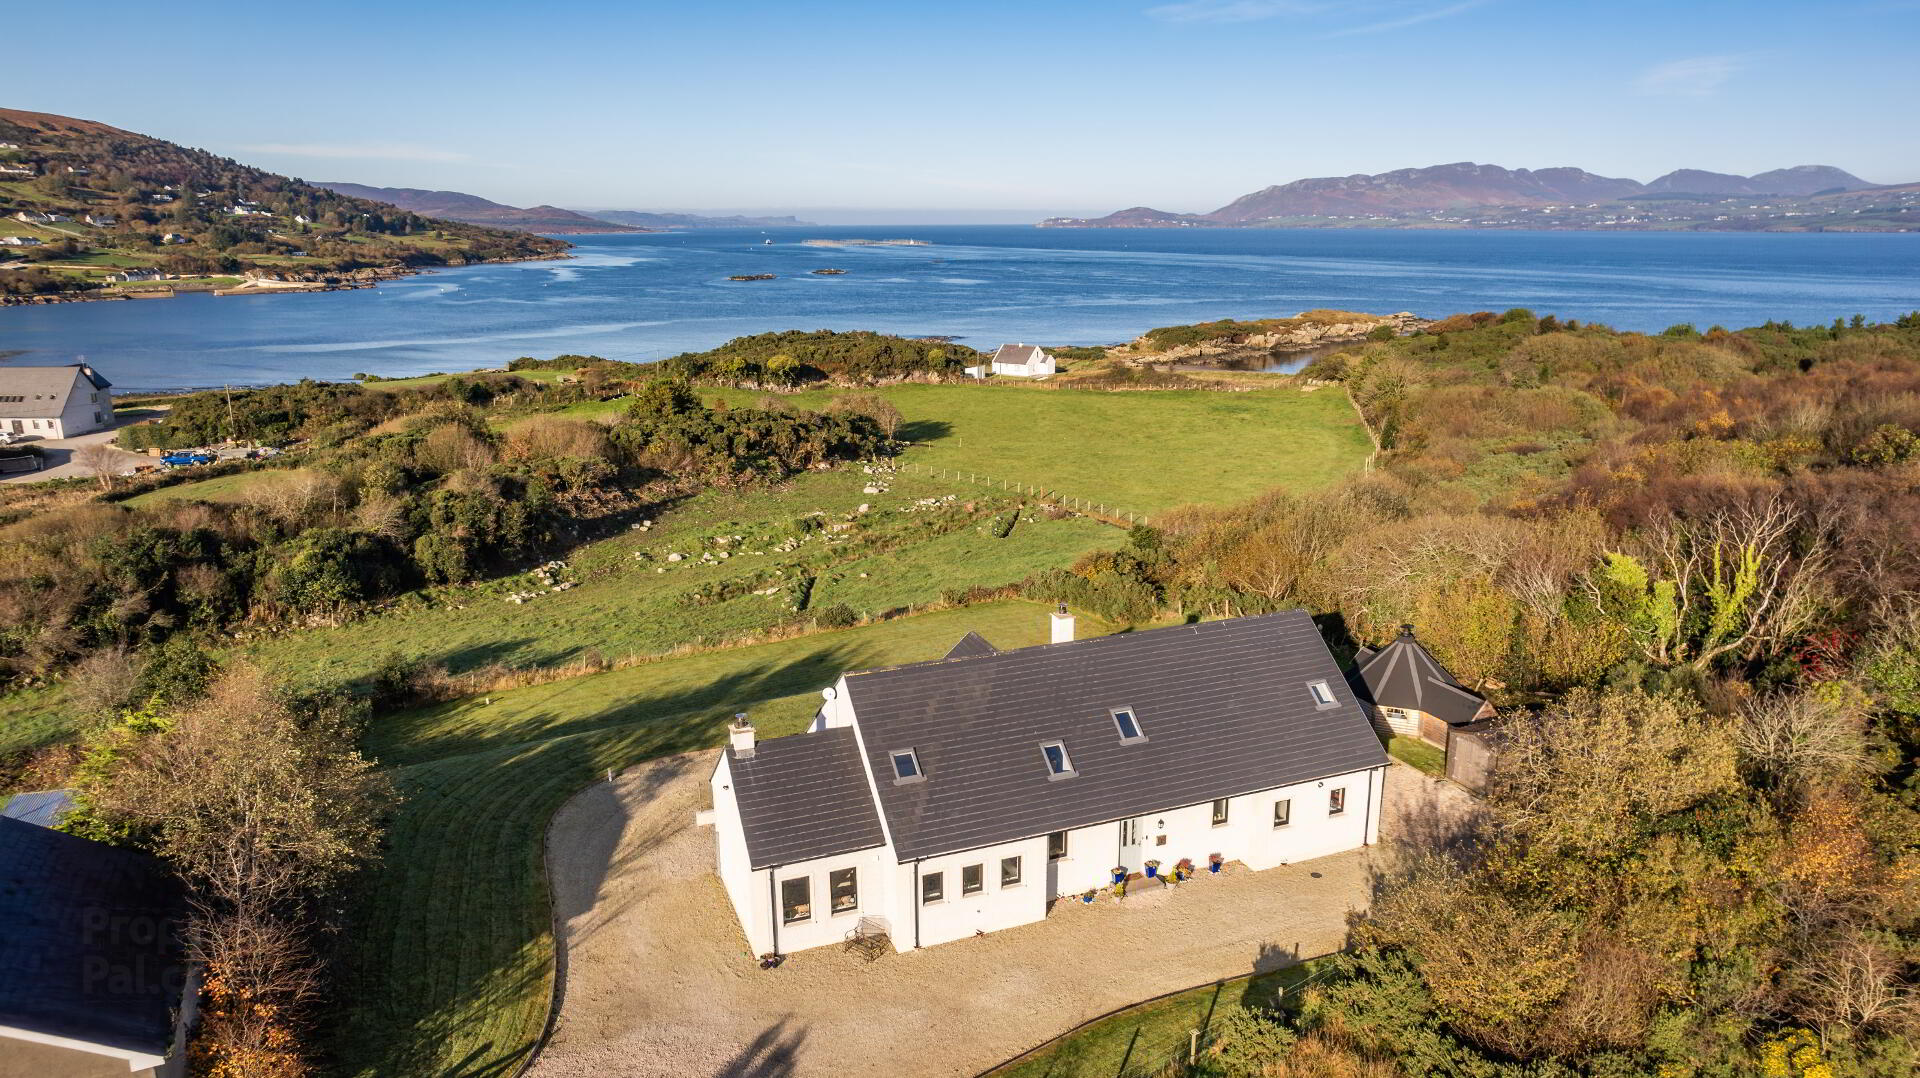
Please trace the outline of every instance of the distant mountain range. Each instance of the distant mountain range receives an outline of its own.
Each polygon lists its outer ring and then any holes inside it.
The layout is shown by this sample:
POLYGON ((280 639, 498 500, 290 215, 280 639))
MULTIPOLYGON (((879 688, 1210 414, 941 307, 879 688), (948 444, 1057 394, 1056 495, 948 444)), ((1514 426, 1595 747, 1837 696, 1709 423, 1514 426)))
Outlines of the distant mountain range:
POLYGON ((632 233, 691 227, 795 227, 810 224, 792 217, 709 217, 701 215, 620 210, 579 211, 544 205, 521 209, 462 192, 368 186, 347 182, 322 182, 318 185, 349 196, 384 201, 419 214, 528 232, 559 234, 632 233))
MULTIPOLYGON (((1856 192, 1905 191, 1901 187, 1883 188, 1830 165, 1805 165, 1742 176, 1682 168, 1648 182, 1602 176, 1572 167, 1527 170, 1464 162, 1369 175, 1304 179, 1251 193, 1207 214, 1180 214, 1138 206, 1098 218, 1049 218, 1041 227, 1230 227, 1365 222, 1389 227, 1444 224, 1471 227, 1552 225, 1539 211, 1545 206, 1567 214, 1567 227, 1633 224, 1648 226, 1749 228, 1756 213, 1769 213, 1782 220, 1817 214, 1828 206, 1803 210, 1752 206, 1730 214, 1726 207, 1707 204, 1728 199, 1804 200, 1856 192), (1695 203, 1699 205, 1655 211, 1637 204, 1695 203), (1523 210, 1517 219, 1488 211, 1523 210)), ((1897 215, 1910 200, 1895 198, 1897 215)))

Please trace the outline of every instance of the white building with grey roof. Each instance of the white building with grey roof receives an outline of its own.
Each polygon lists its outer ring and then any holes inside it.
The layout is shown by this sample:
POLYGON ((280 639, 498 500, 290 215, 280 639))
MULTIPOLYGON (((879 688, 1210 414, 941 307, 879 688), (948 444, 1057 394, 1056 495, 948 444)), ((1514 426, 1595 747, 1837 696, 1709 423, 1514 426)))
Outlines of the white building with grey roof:
POLYGON ((111 426, 113 414, 111 383, 85 362, 59 366, 0 366, 0 432, 44 439, 68 438, 111 426))
POLYGON ((1298 610, 1075 641, 1070 614, 1055 614, 1053 643, 1003 652, 971 633, 942 660, 847 674, 829 689, 807 733, 759 741, 750 723, 737 723, 711 777, 718 870, 754 954, 786 954, 881 930, 903 951, 1042 920, 1052 900, 1110 886, 1117 875, 1143 876, 1152 861, 1167 875, 1185 858, 1203 872, 1214 855, 1259 871, 1359 848, 1377 842, 1387 759, 1366 713, 1308 615, 1298 610))

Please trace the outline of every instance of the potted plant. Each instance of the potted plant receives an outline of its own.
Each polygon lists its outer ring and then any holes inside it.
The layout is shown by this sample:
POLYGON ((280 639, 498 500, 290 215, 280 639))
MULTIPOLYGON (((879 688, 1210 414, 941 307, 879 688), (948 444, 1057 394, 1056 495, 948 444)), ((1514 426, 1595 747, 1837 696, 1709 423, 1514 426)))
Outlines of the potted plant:
POLYGON ((1124 866, 1117 866, 1111 870, 1113 883, 1118 884, 1123 883, 1130 871, 1124 866))
POLYGON ((1209 873, 1218 875, 1224 862, 1224 858, 1222 854, 1216 852, 1209 855, 1209 873))
POLYGON ((1149 860, 1145 862, 1145 874, 1146 878, 1151 879, 1158 878, 1158 872, 1160 864, 1159 860, 1149 860))

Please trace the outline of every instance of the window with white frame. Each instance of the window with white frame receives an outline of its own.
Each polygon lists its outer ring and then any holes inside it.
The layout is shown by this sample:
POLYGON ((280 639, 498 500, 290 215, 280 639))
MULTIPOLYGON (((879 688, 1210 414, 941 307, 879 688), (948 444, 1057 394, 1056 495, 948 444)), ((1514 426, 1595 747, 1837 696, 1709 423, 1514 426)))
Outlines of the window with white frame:
POLYGON ((1075 771, 1063 742, 1056 740, 1042 743, 1040 747, 1049 775, 1049 779, 1069 778, 1075 771))
POLYGON ((976 864, 962 867, 962 895, 969 895, 979 893, 984 890, 984 865, 976 864))
POLYGON ((782 922, 790 924, 811 919, 810 878, 802 876, 785 880, 781 884, 782 922))
POLYGON ((849 912, 858 909, 857 872, 855 868, 850 867, 832 872, 829 876, 830 910, 835 914, 849 912))

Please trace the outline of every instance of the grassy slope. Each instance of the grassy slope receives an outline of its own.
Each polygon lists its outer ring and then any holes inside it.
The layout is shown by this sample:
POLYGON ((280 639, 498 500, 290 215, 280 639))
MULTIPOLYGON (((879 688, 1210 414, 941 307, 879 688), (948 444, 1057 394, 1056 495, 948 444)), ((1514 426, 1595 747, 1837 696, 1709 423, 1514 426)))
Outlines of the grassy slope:
POLYGON ((650 532, 631 531, 575 551, 565 576, 578 586, 515 606, 505 596, 534 587, 533 577, 521 575, 468 588, 443 589, 342 627, 273 638, 248 649, 267 668, 294 679, 331 681, 361 677, 391 653, 441 662, 456 673, 497 662, 517 667, 561 665, 592 649, 612 659, 658 654, 686 644, 713 643, 770 629, 793 617, 782 596, 749 595, 700 606, 685 600, 694 589, 729 580, 748 580, 774 566, 797 566, 819 573, 810 608, 842 603, 867 616, 938 599, 945 587, 1013 584, 1034 571, 1069 563, 1083 551, 1121 544, 1123 532, 1085 519, 1024 521, 1004 540, 971 523, 937 536, 926 513, 898 513, 896 509, 950 488, 902 475, 886 494, 864 494, 865 477, 855 468, 800 477, 776 490, 709 491, 665 514, 650 532), (837 521, 862 504, 873 507, 858 532, 875 544, 863 552, 851 549, 855 540, 829 545, 820 533, 789 555, 773 547, 792 534, 793 520, 818 509, 837 521), (669 554, 718 549, 702 539, 739 534, 744 540, 726 547, 734 556, 716 564, 665 561, 669 554))
MULTIPOLYGON (((818 690, 844 669, 936 658, 971 629, 1008 648, 1044 642, 1043 607, 1015 601, 940 612, 769 644, 670 659, 571 680, 386 717, 370 733, 369 746, 391 764, 407 800, 390 825, 386 860, 360 883, 347 911, 354 929, 345 942, 348 1010, 329 1026, 344 1072, 353 1075, 509 1075, 541 1033, 552 990, 553 940, 539 850, 547 820, 561 803, 605 772, 654 756, 718 745, 729 714, 748 706, 767 737, 798 733, 818 705, 818 690)), ((1083 636, 1105 631, 1083 618, 1083 636)))
MULTIPOLYGON (((902 434, 918 443, 904 458, 917 464, 1034 486, 1146 515, 1186 502, 1228 503, 1245 500, 1275 486, 1316 489, 1360 468, 1372 446, 1345 396, 1336 387, 1307 393, 1292 388, 1231 392, 1195 391, 1118 392, 1051 390, 1029 385, 907 385, 875 390, 894 403, 907 421, 902 434)), ((834 394, 819 389, 787 398, 800 407, 819 408, 834 394)), ((736 405, 754 403, 762 394, 722 390, 709 393, 736 405)), ((624 407, 624 402, 598 402, 569 410, 586 417, 624 407)))
POLYGON ((1230 980, 1166 996, 1085 1025, 1026 1057, 990 1073, 989 1078, 1109 1078, 1160 1073, 1159 1066, 1176 1057, 1185 1060, 1191 1030, 1205 1032, 1215 1014, 1231 1006, 1270 1006, 1311 977, 1320 964, 1312 960, 1280 970, 1230 980))

